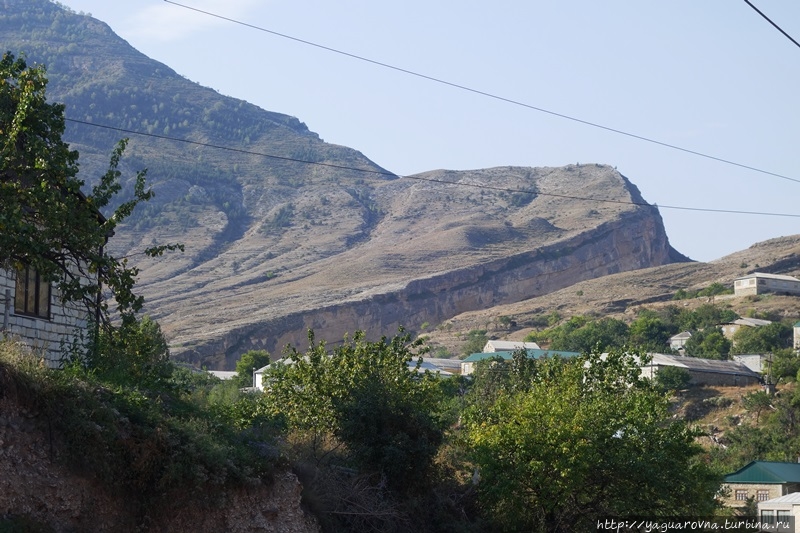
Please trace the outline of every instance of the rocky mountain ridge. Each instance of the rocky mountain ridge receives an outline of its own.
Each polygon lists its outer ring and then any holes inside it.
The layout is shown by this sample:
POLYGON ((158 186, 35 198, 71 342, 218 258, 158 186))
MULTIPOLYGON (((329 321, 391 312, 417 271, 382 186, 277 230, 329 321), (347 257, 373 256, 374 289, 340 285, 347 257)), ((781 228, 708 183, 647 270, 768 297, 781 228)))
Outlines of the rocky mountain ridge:
POLYGON ((468 171, 438 170, 401 178, 351 148, 327 144, 294 117, 268 111, 197 85, 133 49, 101 22, 45 0, 1 0, 0 41, 4 49, 26 54, 29 62, 47 64, 50 100, 64 102, 69 126, 65 137, 81 154, 81 175, 88 183, 101 174, 117 138, 131 137, 123 164, 126 177, 145 167, 156 198, 141 208, 108 244, 113 253, 133 258, 141 269, 139 288, 148 301, 146 311, 159 320, 176 356, 208 367, 229 368, 244 349, 265 348, 276 354, 286 342, 302 346, 310 327, 332 342, 360 328, 375 336, 394 334, 399 324, 416 331, 424 322, 437 324, 457 314, 533 297, 592 277, 686 260, 670 246, 657 208, 648 205, 631 182, 610 166, 591 164, 555 168, 505 167, 468 171), (149 261, 140 252, 155 242, 184 242, 187 252, 149 261))

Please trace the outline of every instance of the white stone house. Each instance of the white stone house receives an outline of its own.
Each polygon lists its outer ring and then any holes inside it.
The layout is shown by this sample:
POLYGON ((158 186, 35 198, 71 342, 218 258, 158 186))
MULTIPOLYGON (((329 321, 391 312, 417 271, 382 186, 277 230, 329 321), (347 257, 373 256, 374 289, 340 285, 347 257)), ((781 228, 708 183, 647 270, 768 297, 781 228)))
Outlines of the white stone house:
POLYGON ((49 366, 58 367, 67 351, 75 342, 80 342, 81 337, 85 336, 92 317, 90 312, 79 302, 62 302, 57 290, 52 283, 43 281, 34 269, 28 268, 20 271, 0 269, 0 309, 2 309, 2 336, 25 343, 43 357, 49 366))
POLYGON ((731 340, 736 332, 743 327, 755 327, 753 328, 762 327, 771 324, 773 321, 768 320, 745 317, 734 320, 733 322, 732 322, 721 325, 720 327, 724 336, 731 340))
POLYGON ((792 276, 756 272, 736 279, 734 282, 734 294, 738 296, 747 295, 756 295, 766 293, 772 293, 796 295, 800 295, 800 280, 792 276))
POLYGON ((540 347, 537 343, 533 342, 507 341, 495 340, 488 340, 482 351, 484 353, 507 352, 512 352, 519 349, 534 350, 540 349, 540 347))
POLYGON ((682 354, 684 353, 685 349, 685 345, 688 340, 692 337, 692 333, 688 331, 684 331, 672 336, 668 339, 669 347, 673 350, 677 351, 682 354))
POLYGON ((764 501, 758 502, 758 517, 762 526, 767 525, 775 528, 770 530, 781 532, 794 533, 796 530, 796 525, 800 523, 800 492, 795 492, 764 501))

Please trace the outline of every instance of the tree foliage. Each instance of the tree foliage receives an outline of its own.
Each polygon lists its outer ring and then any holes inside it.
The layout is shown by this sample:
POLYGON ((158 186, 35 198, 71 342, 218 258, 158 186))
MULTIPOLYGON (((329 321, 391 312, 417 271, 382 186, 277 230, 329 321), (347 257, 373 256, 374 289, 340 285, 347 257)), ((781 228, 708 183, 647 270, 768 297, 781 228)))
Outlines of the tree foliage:
POLYGON ((331 435, 345 444, 351 461, 358 468, 384 476, 391 487, 398 490, 412 488, 423 482, 430 471, 433 457, 442 438, 442 429, 436 417, 439 388, 434 377, 411 370, 408 363, 420 358, 424 350, 420 341, 411 342, 409 335, 401 331, 397 336, 375 342, 367 341, 363 332, 359 332, 329 353, 325 342, 315 342, 313 332, 309 333, 310 346, 303 354, 290 347, 281 362, 273 363, 264 378, 267 390, 262 400, 277 414, 284 416, 289 427, 312 432, 317 435, 331 435))
POLYGON ((234 380, 237 386, 241 388, 253 386, 253 377, 254 371, 270 363, 270 353, 264 350, 249 350, 243 354, 237 362, 235 367, 237 375, 234 380))
POLYGON ((691 380, 691 376, 688 371, 682 368, 674 366, 666 366, 659 368, 655 378, 655 384, 665 392, 672 391, 676 391, 684 389, 688 386, 691 380))
MULTIPOLYGON (((133 289, 138 270, 122 258, 117 258, 107 253, 104 246, 119 224, 131 215, 136 205, 152 198, 152 192, 146 188, 144 171, 137 174, 130 200, 122 203, 107 218, 101 215, 121 190, 119 164, 127 141, 121 141, 113 152, 108 170, 86 196, 82 191, 85 182, 78 178, 78 155, 62 140, 65 124, 63 105, 47 103, 45 93, 47 82, 44 66, 29 67, 24 60, 6 52, 0 61, 0 219, 0 266, 13 269, 29 266, 35 269, 43 279, 54 283, 63 301, 78 302, 94 312, 104 289, 110 290, 116 303, 116 310, 125 321, 134 321, 134 315, 141 308, 143 300, 133 289)), ((155 256, 181 245, 151 247, 146 253, 155 256)), ((99 307, 99 318, 107 323, 110 312, 104 300, 99 307)))
POLYGON ((727 359, 731 348, 731 342, 723 334, 720 328, 716 327, 709 327, 697 332, 689 338, 685 344, 685 348, 687 355, 714 359, 727 359))
POLYGON ((793 336, 793 330, 791 326, 778 322, 773 323, 758 327, 741 327, 733 334, 733 346, 730 353, 739 354, 764 354, 791 347, 793 336))
POLYGON ((633 356, 613 350, 606 359, 594 353, 570 362, 546 360, 534 378, 530 391, 501 395, 488 412, 471 413, 468 422, 469 441, 480 469, 479 492, 486 509, 502 528, 509 531, 589 531, 600 516, 656 516, 710 514, 713 510, 713 497, 719 481, 704 464, 697 460, 701 450, 693 440, 698 434, 683 423, 669 419, 667 399, 639 376, 639 366, 633 356))

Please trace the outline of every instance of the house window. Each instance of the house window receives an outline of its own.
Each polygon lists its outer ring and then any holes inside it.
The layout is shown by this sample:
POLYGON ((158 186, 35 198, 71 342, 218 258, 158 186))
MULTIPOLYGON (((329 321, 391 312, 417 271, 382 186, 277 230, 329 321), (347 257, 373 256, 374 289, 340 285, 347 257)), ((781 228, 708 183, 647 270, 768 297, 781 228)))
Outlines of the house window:
POLYGON ((15 313, 50 319, 50 283, 42 280, 38 272, 30 266, 17 271, 15 298, 15 313))
POLYGON ((743 489, 737 489, 735 492, 735 500, 738 501, 746 501, 748 498, 748 491, 743 489))
POLYGON ((757 501, 767 501, 769 498, 769 491, 767 490, 758 490, 757 493, 757 501))
POLYGON ((774 525, 776 516, 774 510, 761 510, 761 520, 762 524, 767 524, 774 525))

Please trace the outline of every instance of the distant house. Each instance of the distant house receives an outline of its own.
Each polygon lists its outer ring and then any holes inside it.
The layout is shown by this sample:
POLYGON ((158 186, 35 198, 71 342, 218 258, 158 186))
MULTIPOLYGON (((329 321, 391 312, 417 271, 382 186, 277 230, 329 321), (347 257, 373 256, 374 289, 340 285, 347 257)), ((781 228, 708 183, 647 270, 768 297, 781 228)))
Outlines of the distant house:
POLYGON ((737 355, 732 355, 732 360, 743 364, 755 372, 762 374, 768 374, 771 366, 772 358, 772 354, 741 354, 737 355))
POLYGON ((729 339, 732 339, 735 333, 740 329, 744 327, 762 327, 771 324, 773 321, 744 317, 722 325, 720 327, 724 336, 729 339))
POLYGON ((537 343, 533 342, 504 341, 498 340, 489 340, 483 348, 483 353, 504 352, 512 352, 518 349, 538 350, 540 347, 537 343))
POLYGON ((800 463, 788 462, 752 461, 737 471, 725 476, 723 486, 728 489, 729 493, 723 502, 727 507, 744 507, 750 497, 759 502, 765 502, 800 491, 800 463))
POLYGON ((796 350, 800 350, 800 322, 798 322, 794 324, 793 329, 794 349, 796 350))
POLYGON ((756 295, 766 293, 773 293, 795 295, 800 295, 800 280, 792 276, 756 272, 736 279, 734 282, 734 294, 738 296, 747 295, 756 295))
POLYGON ((761 376, 739 361, 727 361, 654 353, 650 353, 651 360, 646 364, 642 366, 642 377, 655 378, 661 368, 669 366, 681 368, 687 371, 691 377, 691 384, 695 385, 744 386, 758 384, 761 380, 761 376))
POLYGON ((792 533, 796 531, 796 524, 800 524, 800 492, 795 492, 764 501, 758 502, 758 515, 759 521, 763 524, 772 526, 776 529, 770 529, 769 531, 792 533))
POLYGON ((234 379, 238 374, 238 372, 234 371, 208 370, 208 373, 221 380, 225 381, 234 379))
MULTIPOLYGON (((508 362, 512 360, 513 355, 513 351, 500 351, 496 352, 485 352, 472 354, 461 361, 461 374, 466 376, 475 372, 478 362, 495 357, 499 357, 508 362)), ((550 350, 544 350, 538 349, 527 349, 526 351, 529 358, 538 359, 544 357, 554 357, 571 358, 580 355, 578 352, 573 352, 550 350)))
POLYGON ((668 339, 669 347, 673 350, 683 353, 685 350, 685 345, 688 340, 692 337, 692 333, 688 331, 685 331, 672 336, 668 339))

